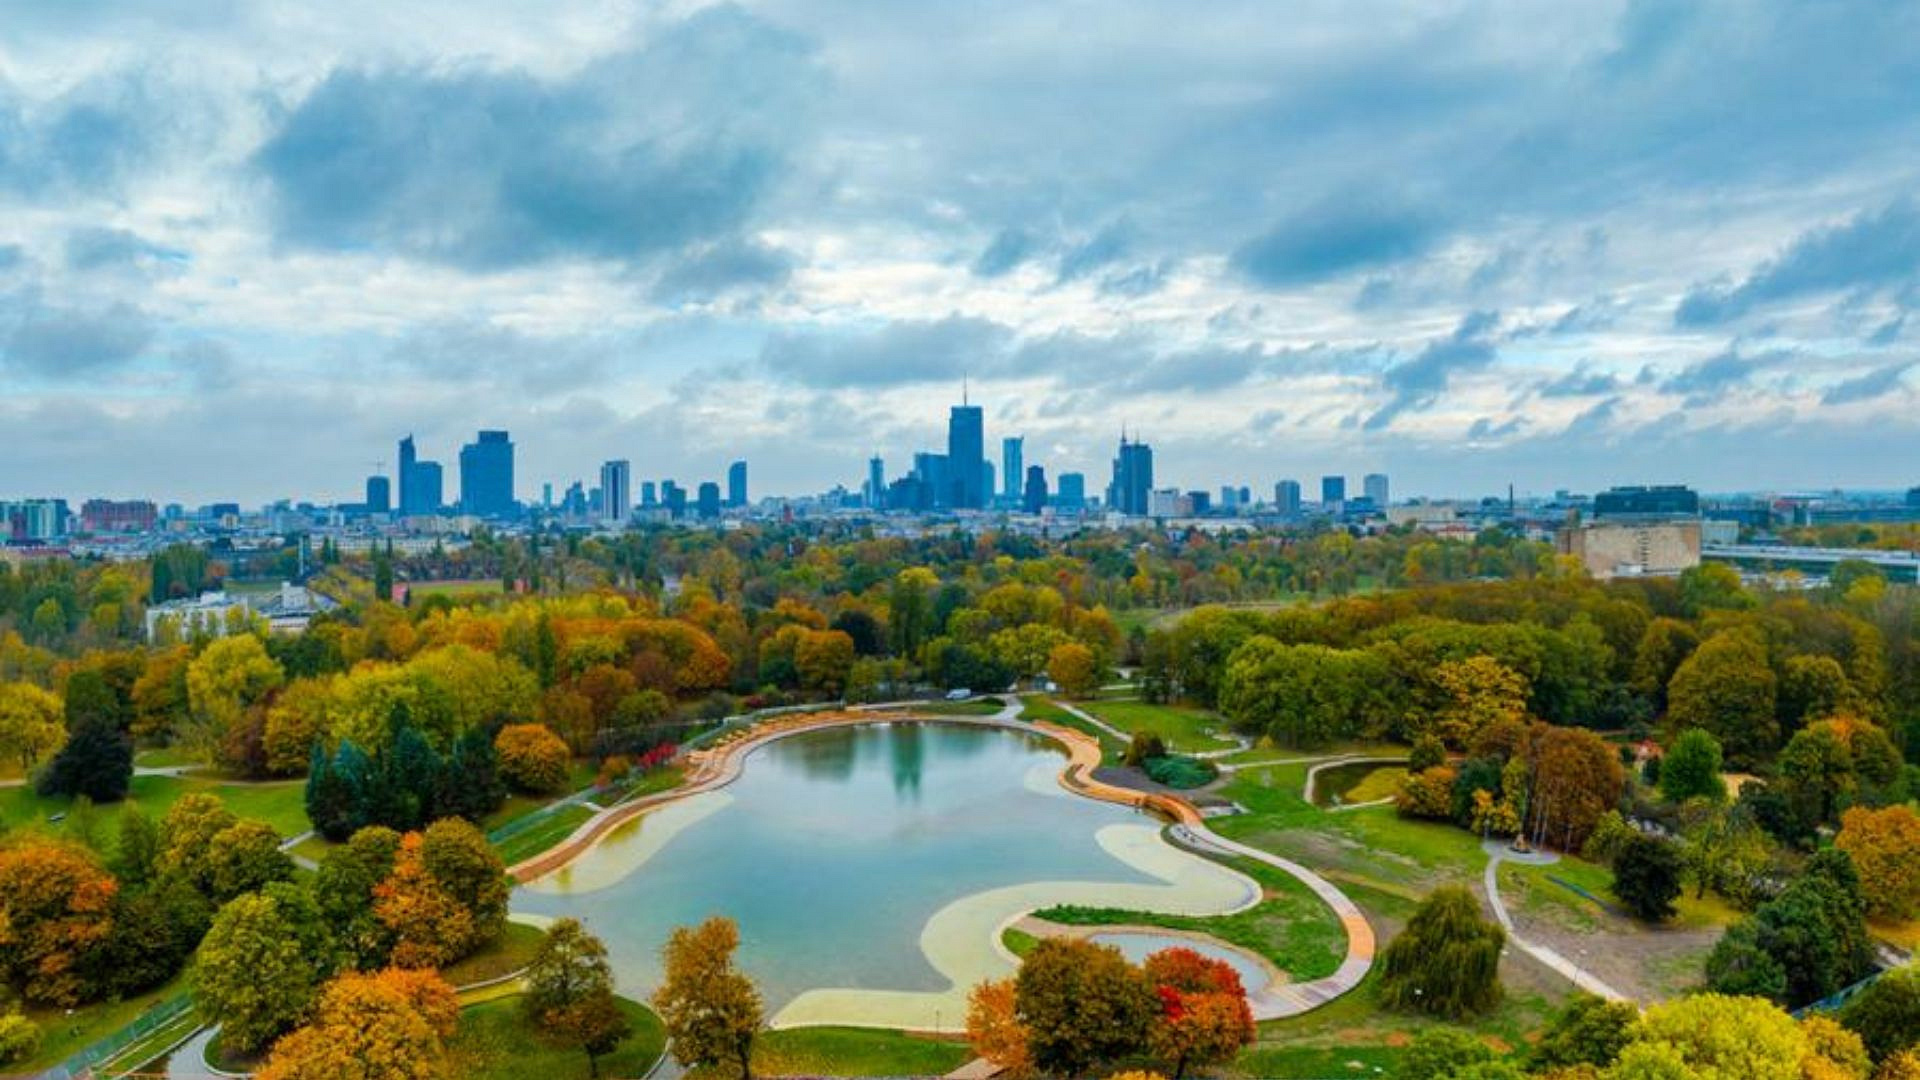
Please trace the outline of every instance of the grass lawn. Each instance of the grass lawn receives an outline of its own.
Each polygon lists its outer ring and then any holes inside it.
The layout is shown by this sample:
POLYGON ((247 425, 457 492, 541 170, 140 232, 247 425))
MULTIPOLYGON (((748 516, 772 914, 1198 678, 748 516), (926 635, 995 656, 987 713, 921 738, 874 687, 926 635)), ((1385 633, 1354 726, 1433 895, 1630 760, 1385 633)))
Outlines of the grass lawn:
MULTIPOLYGON (((942 1076, 973 1058, 971 1051, 963 1041, 921 1036, 899 1031, 840 1027, 806 1027, 761 1032, 753 1050, 754 1071, 760 1075, 896 1076, 942 1076)), ((700 1080, 734 1076, 733 1071, 697 1070, 687 1074, 700 1080)))
POLYGON ((135 765, 139 767, 162 768, 186 766, 197 767, 203 764, 202 759, 178 747, 169 746, 139 750, 135 756, 135 765))
POLYGON ((469 580, 406 582, 409 592, 416 601, 434 595, 446 595, 452 597, 479 594, 504 594, 502 581, 495 579, 475 579, 469 580))
POLYGON ((916 707, 913 711, 929 713, 935 715, 958 716, 990 716, 999 713, 1005 706, 1005 702, 997 697, 962 701, 942 701, 916 707))
POLYGON ((1920 919, 1901 922, 1884 919, 1869 918, 1868 925, 1872 934, 1901 948, 1912 951, 1920 948, 1920 919))
POLYGON ((593 816, 593 811, 577 804, 563 808, 537 823, 495 845, 496 850, 506 864, 510 866, 547 850, 563 840, 593 816))
POLYGON ((56 1064, 77 1052, 131 1024, 150 1008, 183 993, 187 987, 184 975, 177 975, 174 979, 146 993, 117 1002, 99 1002, 77 1009, 69 1016, 64 1009, 55 1007, 28 1007, 24 1014, 41 1028, 41 1045, 34 1057, 16 1064, 25 1073, 29 1074, 56 1064))
MULTIPOLYGON (((264 820, 283 836, 294 836, 309 829, 304 807, 304 782, 297 780, 260 783, 241 783, 201 777, 135 776, 130 783, 129 800, 157 819, 184 794, 200 792, 216 794, 237 816, 264 820)), ((36 824, 49 827, 51 816, 68 812, 72 800, 65 797, 41 797, 27 787, 0 789, 0 822, 7 830, 36 824)), ((104 832, 110 834, 122 803, 99 806, 104 832)))
POLYGON ((1173 751, 1190 753, 1233 748, 1237 744, 1226 733, 1225 721, 1208 711, 1183 705, 1161 705, 1138 701, 1096 701, 1085 702, 1082 709, 1129 733, 1148 730, 1159 734, 1173 751))
POLYGON ((1031 722, 1044 722, 1078 731, 1096 738, 1101 746, 1103 764, 1118 764, 1126 749, 1125 745, 1102 729, 1069 713, 1050 700, 1038 697, 1026 697, 1019 718, 1031 722))
MULTIPOLYGON (((545 1080, 574 1080, 589 1077, 588 1058, 579 1048, 560 1048, 542 1041, 540 1033, 522 1018, 518 996, 464 1008, 450 1048, 453 1075, 472 1080, 521 1080, 530 1076, 545 1080)), ((620 1004, 633 1028, 633 1034, 613 1053, 598 1060, 601 1076, 638 1077, 646 1074, 664 1051, 665 1033, 658 1016, 642 1004, 621 997, 620 1004)))
MULTIPOLYGON (((1619 902, 1613 893, 1611 869, 1570 855, 1546 867, 1503 864, 1499 875, 1504 896, 1520 895, 1523 910, 1553 918, 1572 929, 1591 930, 1599 926, 1601 911, 1595 904, 1550 878, 1574 884, 1618 907, 1619 902)), ((1732 925, 1744 914, 1713 892, 1697 898, 1693 887, 1687 887, 1676 901, 1677 914, 1666 926, 1676 929, 1701 929, 1732 925)))
POLYGON ((1002 942, 1016 957, 1025 958, 1038 943, 1039 939, 1032 934, 1009 926, 1002 934, 1002 942))
POLYGON ((1056 907, 1035 912, 1036 916, 1066 925, 1091 926, 1118 925, 1146 925, 1206 934, 1265 956, 1295 981, 1307 981, 1332 974, 1345 956, 1345 930, 1334 915, 1305 885, 1286 873, 1253 860, 1233 860, 1231 865, 1255 878, 1269 892, 1266 900, 1246 911, 1224 916, 1194 917, 1106 908, 1056 907))
POLYGON ((441 974, 449 984, 456 988, 474 985, 510 974, 523 968, 527 965, 545 937, 544 931, 537 927, 509 921, 498 939, 485 948, 442 970, 441 974))

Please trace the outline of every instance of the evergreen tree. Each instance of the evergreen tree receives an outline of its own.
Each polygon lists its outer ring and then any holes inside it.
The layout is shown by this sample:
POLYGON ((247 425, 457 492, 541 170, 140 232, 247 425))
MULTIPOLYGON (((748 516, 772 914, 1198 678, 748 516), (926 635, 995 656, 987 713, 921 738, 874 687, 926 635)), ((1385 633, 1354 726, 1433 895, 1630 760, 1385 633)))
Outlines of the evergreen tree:
POLYGON ((1647 835, 1636 835, 1629 840, 1615 858, 1613 888, 1615 895, 1639 918, 1653 922, 1663 921, 1675 913, 1674 902, 1682 891, 1683 861, 1677 844, 1647 835))
POLYGON ((1481 917, 1476 899, 1462 887, 1446 886, 1435 890, 1418 908, 1403 931, 1382 953, 1381 1000, 1387 1006, 1454 1018, 1485 1011, 1498 1001, 1502 993, 1498 977, 1499 955, 1506 941, 1503 929, 1481 917))
POLYGON ((130 739, 120 733, 111 716, 88 715, 84 718, 41 776, 37 788, 42 795, 83 795, 97 803, 118 801, 126 796, 133 771, 133 753, 130 739))
POLYGON ((494 811, 504 802, 506 791, 498 771, 498 756, 491 738, 483 728, 473 728, 462 735, 454 744, 443 764, 437 785, 432 816, 436 818, 455 816, 477 823, 494 811))
POLYGON ((310 767, 305 792, 306 813, 314 828, 330 842, 343 842, 354 833, 361 823, 360 809, 357 803, 355 785, 344 763, 353 744, 343 740, 338 753, 330 760, 321 744, 316 741, 311 753, 310 767))
POLYGON ((396 732, 391 750, 384 757, 387 773, 386 784, 391 796, 391 812, 397 817, 377 819, 380 823, 404 831, 416 830, 425 825, 433 809, 434 797, 439 787, 442 765, 440 758, 417 729, 405 725, 396 732))

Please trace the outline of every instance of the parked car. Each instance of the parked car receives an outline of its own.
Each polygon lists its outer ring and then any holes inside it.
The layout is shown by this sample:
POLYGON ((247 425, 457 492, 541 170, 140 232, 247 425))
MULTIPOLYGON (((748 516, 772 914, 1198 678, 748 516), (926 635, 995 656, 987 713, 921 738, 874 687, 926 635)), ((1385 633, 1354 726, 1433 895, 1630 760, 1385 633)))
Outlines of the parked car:
POLYGON ((968 689, 962 688, 956 688, 948 692, 945 696, 947 701, 962 701, 966 700, 972 696, 972 692, 968 689))

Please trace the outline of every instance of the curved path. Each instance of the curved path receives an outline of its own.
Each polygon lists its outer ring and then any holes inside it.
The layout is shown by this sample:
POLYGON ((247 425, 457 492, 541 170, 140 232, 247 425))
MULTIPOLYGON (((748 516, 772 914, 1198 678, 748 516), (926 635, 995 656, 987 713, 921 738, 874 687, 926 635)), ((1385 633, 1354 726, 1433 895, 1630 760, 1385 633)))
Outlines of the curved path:
POLYGON ((1498 881, 1498 868, 1504 860, 1544 866, 1558 860, 1556 855, 1514 853, 1505 840, 1489 838, 1482 843, 1489 857, 1484 873, 1484 890, 1497 921, 1506 932, 1509 941, 1550 969, 1569 979, 1580 989, 1610 1000, 1631 1000, 1554 949, 1528 941, 1518 933, 1501 897, 1498 881))
POLYGON ((846 711, 803 714, 771 721, 727 742, 687 754, 688 780, 676 789, 616 806, 597 814, 556 847, 512 867, 508 873, 524 883, 566 865, 617 826, 668 802, 726 786, 739 776, 751 751, 772 741, 815 730, 881 722, 923 722, 967 724, 1042 734, 1064 747, 1069 759, 1058 775, 1059 784, 1075 794, 1145 810, 1171 822, 1170 835, 1191 849, 1212 855, 1250 859, 1282 871, 1308 887, 1340 920, 1347 934, 1347 952, 1336 972, 1321 979, 1272 987, 1261 1004, 1267 1019, 1305 1013, 1355 988, 1371 967, 1376 949, 1375 934, 1358 906, 1333 883, 1298 863, 1219 835, 1207 827, 1199 811, 1184 799, 1161 793, 1145 793, 1103 782, 1093 775, 1102 762, 1101 743, 1084 732, 1048 723, 1018 720, 1018 700, 990 716, 948 716, 906 711, 846 711))

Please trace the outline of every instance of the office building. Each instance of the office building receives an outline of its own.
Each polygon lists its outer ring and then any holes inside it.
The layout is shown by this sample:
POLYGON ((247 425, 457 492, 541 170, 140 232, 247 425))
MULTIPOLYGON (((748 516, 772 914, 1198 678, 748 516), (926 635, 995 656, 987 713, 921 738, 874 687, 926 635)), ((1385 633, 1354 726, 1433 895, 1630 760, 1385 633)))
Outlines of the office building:
POLYGON ((1053 503, 1060 509, 1075 511, 1083 509, 1086 503, 1084 474, 1076 472, 1061 473, 1057 480, 1057 493, 1053 503))
POLYGON ((872 509, 884 509, 887 504, 887 488, 884 472, 884 460, 876 454, 868 461, 868 478, 866 484, 867 506, 872 509))
POLYGON ((516 509, 514 498, 514 448, 507 431, 481 430, 474 443, 466 444, 459 454, 462 511, 475 516, 500 519, 512 517, 516 509))
POLYGON ((1321 483, 1321 504, 1324 509, 1336 513, 1343 509, 1346 498, 1346 481, 1344 476, 1323 476, 1321 483))
POLYGON ((1025 468, 1025 485, 1022 500, 1022 509, 1029 514, 1038 514, 1046 507, 1048 496, 1047 483, 1044 468, 1038 465, 1025 468))
POLYGON ((1144 516, 1151 513, 1150 496, 1153 490, 1153 455, 1150 445, 1139 441, 1129 441, 1123 434, 1118 455, 1112 462, 1112 479, 1107 492, 1107 505, 1109 510, 1130 516, 1144 516))
POLYGON ((1148 492, 1146 515, 1157 518, 1174 518, 1190 516, 1191 504, 1185 494, 1175 488, 1153 490, 1148 492))
POLYGON ((946 504, 955 509, 979 509, 985 506, 986 471, 989 467, 984 457, 984 425, 982 407, 963 404, 951 408, 949 423, 945 473, 949 492, 946 504))
POLYGON ((949 481, 949 457, 945 455, 922 451, 915 454, 912 478, 927 488, 926 495, 914 509, 952 508, 953 486, 949 481))
POLYGON ((684 516, 687 508, 687 495, 684 489, 672 480, 663 480, 660 486, 661 503, 675 520, 684 516))
POLYGON ((1363 477, 1363 494, 1372 504, 1375 509, 1384 511, 1389 504, 1389 477, 1382 473, 1371 473, 1363 477))
POLYGON ((640 490, 640 507, 650 509, 656 507, 659 502, 655 481, 643 481, 640 490))
POLYGON ((367 477, 365 485, 365 508, 369 514, 388 514, 392 508, 390 481, 386 476, 375 475, 367 477))
POLYGON ((733 508, 745 508, 748 504, 748 468, 745 460, 737 460, 729 466, 727 477, 727 494, 726 505, 733 508))
POLYGON ((1635 522, 1621 523, 1588 522, 1564 527, 1555 534, 1557 552, 1578 560, 1592 576, 1602 580, 1619 577, 1676 575, 1701 563, 1702 525, 1698 520, 1654 520, 1643 518, 1635 522))
POLYGON ((82 530, 94 533, 132 533, 149 531, 158 519, 158 510, 153 502, 145 500, 118 501, 99 499, 89 499, 82 505, 80 517, 82 530))
POLYGON ((46 542, 66 537, 69 527, 69 510, 65 500, 58 498, 30 498, 22 500, 0 503, 0 543, 9 540, 46 542))
POLYGON ((1212 511, 1212 501, 1208 491, 1194 490, 1187 493, 1185 497, 1185 508, 1187 513, 1194 516, 1204 516, 1212 511))
POLYGON ((621 459, 604 462, 600 470, 601 516, 606 521, 617 524, 626 522, 632 511, 630 461, 621 459))
POLYGON ((1007 437, 1002 439, 1001 489, 1006 501, 1011 503, 1021 496, 1023 479, 1027 476, 1023 458, 1024 437, 1007 437))
POLYGON ((1274 503, 1276 512, 1282 515, 1298 515, 1301 509, 1302 491, 1300 483, 1293 480, 1280 480, 1275 485, 1274 503))
POLYGON ((1683 485, 1657 485, 1653 486, 1618 486, 1596 495, 1593 502, 1593 513, 1596 518, 1635 518, 1698 517, 1701 510, 1698 494, 1683 485))
POLYGON ((1218 506, 1221 512, 1228 514, 1237 513, 1240 507, 1240 489, 1231 485, 1224 485, 1220 488, 1218 506))
POLYGON ((437 514, 444 503, 443 472, 438 462, 418 459, 413 437, 409 435, 400 441, 397 475, 399 486, 399 511, 404 516, 420 516, 437 514))
POLYGON ((696 510, 698 517, 704 520, 718 519, 721 515, 722 505, 721 489, 718 483, 711 481, 700 482, 697 489, 696 510))

